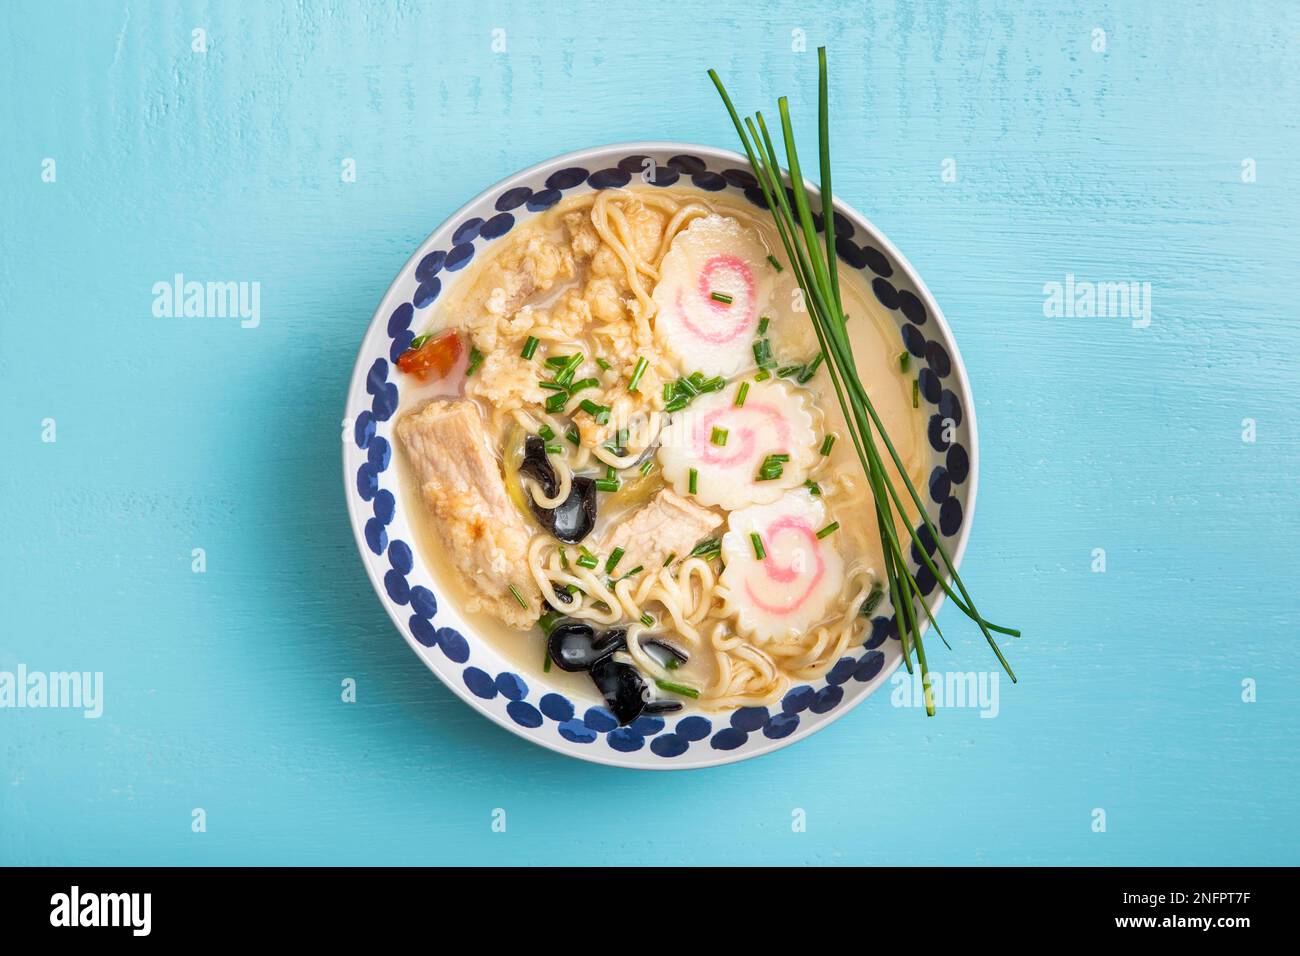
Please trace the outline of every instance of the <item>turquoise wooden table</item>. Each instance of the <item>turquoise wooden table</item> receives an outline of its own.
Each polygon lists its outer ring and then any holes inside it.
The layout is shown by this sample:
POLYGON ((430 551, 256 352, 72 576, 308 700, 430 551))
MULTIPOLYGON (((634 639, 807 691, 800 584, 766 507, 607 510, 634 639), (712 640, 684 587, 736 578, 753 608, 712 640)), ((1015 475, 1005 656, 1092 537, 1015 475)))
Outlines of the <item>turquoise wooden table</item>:
MULTIPOLYGON (((0 863, 1275 864, 1300 862, 1297 625, 1300 448, 1297 314, 1300 6, 1285 2, 791 3, 714 2, 682 21, 662 2, 639 12, 620 4, 52 3, 0 6, 0 422, 6 453, 0 475, 0 694, 8 673, 102 672, 99 708, 0 707, 0 863), (656 137, 732 147, 733 134, 703 71, 719 67, 740 103, 768 108, 788 92, 796 118, 815 116, 815 47, 831 45, 837 193, 873 218, 920 270, 946 312, 969 366, 982 432, 982 489, 964 574, 990 615, 1025 629, 1008 650, 1022 683, 1002 685, 995 719, 967 706, 928 719, 882 692, 816 737, 756 761, 697 773, 648 775, 580 763, 527 744, 469 710, 420 665, 392 628, 364 577, 345 516, 338 451, 343 393, 362 331, 392 276, 423 237, 469 196, 516 169, 573 147, 656 137), (239 317, 187 318, 154 291, 177 277, 256 284, 258 304, 239 317)), ((954 650, 933 652, 942 671, 988 671, 991 661, 979 635, 945 610, 954 650)))

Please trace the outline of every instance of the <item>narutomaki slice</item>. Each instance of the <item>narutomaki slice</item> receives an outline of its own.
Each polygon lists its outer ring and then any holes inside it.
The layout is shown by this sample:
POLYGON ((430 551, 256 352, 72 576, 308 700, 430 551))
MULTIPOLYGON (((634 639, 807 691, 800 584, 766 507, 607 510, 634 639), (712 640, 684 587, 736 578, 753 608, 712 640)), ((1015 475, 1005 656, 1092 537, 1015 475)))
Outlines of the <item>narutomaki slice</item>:
POLYGON ((665 478, 679 494, 693 496, 699 503, 729 510, 776 500, 788 489, 802 485, 817 455, 817 436, 804 392, 777 380, 750 383, 742 406, 735 405, 739 383, 733 383, 721 391, 700 396, 662 431, 658 456, 665 478))
POLYGON ((725 565, 720 578, 720 592, 730 609, 736 613, 737 630, 758 641, 797 637, 825 618, 832 601, 838 598, 843 588, 843 561, 837 547, 838 536, 832 533, 818 539, 818 531, 827 527, 826 510, 821 500, 801 489, 790 492, 777 501, 732 512, 722 542, 722 555, 725 565))
POLYGON ((674 357, 685 375, 699 370, 708 376, 733 374, 752 364, 752 345, 760 318, 770 305, 774 271, 767 260, 768 252, 756 230, 744 228, 736 219, 715 214, 696 219, 674 239, 660 266, 660 279, 652 295, 658 307, 655 322, 656 335, 662 347, 674 357))

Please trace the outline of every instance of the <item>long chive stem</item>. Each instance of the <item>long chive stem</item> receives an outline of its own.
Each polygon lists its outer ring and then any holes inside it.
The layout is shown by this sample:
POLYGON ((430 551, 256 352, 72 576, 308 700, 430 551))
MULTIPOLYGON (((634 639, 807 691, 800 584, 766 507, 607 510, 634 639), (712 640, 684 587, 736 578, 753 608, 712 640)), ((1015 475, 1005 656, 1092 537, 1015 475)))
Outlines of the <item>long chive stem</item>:
POLYGON ((825 47, 818 47, 819 69, 819 136, 820 158, 820 195, 826 253, 834 302, 841 321, 843 321, 836 255, 836 241, 829 140, 828 75, 825 47))
MULTIPOLYGON (((989 631, 1020 636, 1017 630, 988 623, 978 612, 860 380, 845 327, 839 288, 829 145, 828 83, 824 48, 819 50, 819 149, 821 181, 820 200, 824 249, 818 243, 814 218, 799 163, 787 99, 777 101, 789 175, 784 177, 762 112, 742 121, 716 71, 708 71, 735 127, 774 222, 791 267, 807 301, 809 313, 829 374, 848 427, 851 442, 872 488, 890 598, 907 668, 912 670, 911 651, 914 646, 923 681, 927 713, 934 714, 934 703, 917 604, 942 641, 947 643, 908 565, 895 524, 894 507, 906 525, 915 550, 956 607, 977 623, 1009 677, 1016 678, 989 631), (941 574, 913 522, 876 446, 875 434, 879 434, 948 573, 941 574), (950 577, 961 597, 950 588, 945 577, 950 577), (789 192, 782 181, 789 178, 789 192)), ((773 364, 768 342, 755 343, 755 363, 764 371, 773 364)))

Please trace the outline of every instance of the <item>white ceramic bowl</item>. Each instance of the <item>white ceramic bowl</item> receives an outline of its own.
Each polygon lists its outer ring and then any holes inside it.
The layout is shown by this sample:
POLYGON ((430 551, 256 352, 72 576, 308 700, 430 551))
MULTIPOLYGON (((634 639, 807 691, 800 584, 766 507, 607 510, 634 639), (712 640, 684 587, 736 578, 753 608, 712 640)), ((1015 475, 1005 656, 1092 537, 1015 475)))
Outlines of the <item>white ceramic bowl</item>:
MULTIPOLYGON (((642 718, 620 729, 592 690, 587 700, 560 690, 533 675, 524 676, 469 624, 449 599, 444 599, 416 547, 394 463, 392 433, 401 384, 392 364, 445 290, 471 272, 466 268, 496 240, 564 196, 621 185, 653 168, 654 183, 739 193, 761 201, 745 158, 734 152, 685 143, 645 142, 591 148, 553 158, 513 175, 479 194, 431 233, 395 277, 363 337, 347 394, 342 463, 347 505, 364 566, 383 606, 414 653, 469 705, 523 738, 567 755, 606 764, 647 769, 701 768, 757 756, 801 740, 849 711, 889 678, 901 661, 900 641, 890 632, 888 600, 876 609, 870 636, 817 682, 795 685, 776 705, 719 713, 693 712, 642 718)), ((835 223, 842 268, 859 268, 898 323, 920 378, 932 463, 922 494, 955 562, 961 563, 976 498, 978 455, 973 403, 958 349, 935 301, 908 262, 866 218, 837 200, 835 223), (956 423, 953 441, 943 440, 945 418, 956 423)), ((944 597, 927 570, 913 563, 934 611, 944 597)))

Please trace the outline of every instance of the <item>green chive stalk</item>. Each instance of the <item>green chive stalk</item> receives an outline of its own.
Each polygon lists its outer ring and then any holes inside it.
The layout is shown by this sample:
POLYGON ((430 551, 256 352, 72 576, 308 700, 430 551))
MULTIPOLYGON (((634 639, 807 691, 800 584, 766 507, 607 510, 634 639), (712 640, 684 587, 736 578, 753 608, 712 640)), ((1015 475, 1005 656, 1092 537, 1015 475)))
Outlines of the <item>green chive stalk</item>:
POLYGON ((921 673, 927 714, 934 716, 935 707, 922 631, 922 614, 942 641, 947 644, 912 573, 896 527, 895 509, 922 561, 955 606, 977 624, 1011 681, 1017 679, 991 632, 1020 637, 1020 631, 988 622, 978 611, 878 415, 859 376, 846 328, 837 270, 830 153, 827 65, 825 47, 819 49, 819 150, 824 249, 817 236, 816 224, 799 162, 787 100, 781 97, 777 103, 788 172, 783 170, 761 111, 742 121, 716 71, 708 71, 734 125, 800 287, 855 452, 872 490, 890 600, 906 666, 911 674, 913 650, 921 673), (934 543, 943 568, 935 563, 908 514, 906 503, 887 470, 882 444, 934 543), (784 185, 788 179, 794 207, 784 185))

